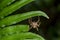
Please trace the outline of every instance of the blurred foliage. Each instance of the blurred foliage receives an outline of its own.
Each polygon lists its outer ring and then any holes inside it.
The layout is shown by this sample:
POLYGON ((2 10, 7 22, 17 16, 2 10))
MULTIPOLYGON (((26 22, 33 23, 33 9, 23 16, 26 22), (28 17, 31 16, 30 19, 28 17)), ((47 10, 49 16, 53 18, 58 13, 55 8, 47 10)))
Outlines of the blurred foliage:
POLYGON ((14 12, 17 10, 30 3, 35 0, 3 0, 1 1, 0 2, 1 2, 0 5, 0 40, 46 40, 44 38, 39 35, 29 32, 28 33, 29 29, 29 24, 28 26, 25 22, 25 26, 23 23, 22 25, 17 22, 20 22, 27 19, 32 18, 30 17, 41 16, 46 17, 48 19, 50 18, 46 15, 47 14, 42 11, 33 11, 22 13, 18 12, 14 12))
MULTIPOLYGON (((41 25, 40 24, 39 31, 38 32, 35 29, 31 29, 30 32, 36 33, 43 36, 46 40, 60 40, 60 0, 36 0, 34 2, 31 2, 30 4, 28 4, 22 7, 22 8, 20 8, 20 9, 18 8, 18 10, 14 12, 14 11, 12 11, 13 13, 7 16, 4 16, 7 17, 11 15, 14 15, 18 13, 18 14, 22 14, 23 12, 28 12, 28 11, 36 11, 36 10, 40 10, 46 12, 48 15, 50 17, 48 21, 46 18, 40 17, 41 20, 41 25)), ((25 20, 16 24, 21 24, 22 23, 22 24, 29 24, 27 23, 27 20, 25 20)), ((13 1, 11 1, 12 2, 12 5, 15 1, 14 2, 13 1)), ((38 19, 35 16, 34 18, 38 19)), ((0 0, 1 3, 2 1, 0 0)), ((5 6, 4 4, 3 6, 5 6)), ((7 5, 9 7, 9 5, 7 5)), ((28 40, 27 38, 26 40, 28 40)), ((18 0, 15 0, 18 1, 18 0)), ((1 10, 2 10, 2 7, 1 10)), ((9 3, 11 5, 10 3, 9 3)), ((0 4, 1 5, 1 4, 0 4)), ((0 6, 1 7, 1 6, 0 6)), ((8 8, 7 8, 8 9, 8 8)), ((4 9, 5 10, 5 9, 4 9)), ((15 9, 14 9, 15 10, 15 9)), ((1 17, 1 16, 0 17, 1 17)), ((2 17, 3 18, 3 17, 2 17)))
MULTIPOLYGON (((26 5, 28 6, 25 6, 20 9, 19 8, 20 12, 24 12, 22 11, 26 12, 24 11, 30 11, 35 10, 33 11, 38 10, 40 10, 46 12, 50 18, 49 20, 42 18, 44 17, 40 17, 41 19, 41 23, 43 24, 39 25, 42 27, 39 27, 39 32, 35 31, 37 30, 31 29, 30 31, 41 35, 45 37, 46 39, 47 40, 60 40, 60 0, 35 0, 35 2, 31 2, 33 3, 26 5)), ((18 9, 17 12, 19 12, 18 9)))

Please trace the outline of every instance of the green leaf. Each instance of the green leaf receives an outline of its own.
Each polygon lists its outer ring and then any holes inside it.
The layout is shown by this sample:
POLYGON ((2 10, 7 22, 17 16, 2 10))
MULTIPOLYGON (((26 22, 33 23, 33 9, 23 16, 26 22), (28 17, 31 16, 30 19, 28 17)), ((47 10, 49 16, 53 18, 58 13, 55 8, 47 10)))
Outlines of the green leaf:
POLYGON ((19 40, 30 39, 34 39, 39 40, 37 39, 42 40, 46 40, 44 38, 36 34, 28 32, 24 33, 20 33, 9 35, 4 36, 0 39, 3 40, 19 40))
MULTIPOLYGON (((23 39, 24 40, 42 40, 39 38, 34 38, 32 39, 23 39)), ((44 40, 44 39, 43 38, 43 40, 44 40)), ((22 39, 21 39, 21 40, 22 40, 22 39)))
POLYGON ((2 0, 0 4, 0 8, 2 9, 8 5, 9 4, 15 1, 16 0, 2 0))
POLYGON ((4 19, 0 21, 0 27, 3 27, 7 25, 15 24, 22 21, 35 16, 43 16, 47 18, 48 20, 49 18, 44 12, 40 11, 32 11, 30 12, 25 13, 21 14, 17 14, 12 16, 7 17, 4 19))
POLYGON ((3 9, 4 10, 0 12, 0 18, 4 18, 4 16, 6 16, 12 13, 18 9, 29 3, 33 1, 34 0, 20 0, 22 1, 17 1, 13 4, 3 9))
POLYGON ((29 26, 27 25, 15 25, 13 26, 9 26, 2 29, 0 29, 0 35, 3 35, 16 33, 27 32, 29 31, 29 26))

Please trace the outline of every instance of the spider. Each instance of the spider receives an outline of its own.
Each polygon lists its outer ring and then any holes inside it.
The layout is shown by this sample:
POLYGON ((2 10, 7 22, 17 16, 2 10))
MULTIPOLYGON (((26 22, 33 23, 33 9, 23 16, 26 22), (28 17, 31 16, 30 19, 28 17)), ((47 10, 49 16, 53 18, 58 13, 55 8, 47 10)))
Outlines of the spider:
POLYGON ((31 27, 30 26, 30 30, 32 28, 35 28, 38 32, 38 27, 40 26, 41 22, 40 23, 40 19, 39 16, 37 21, 32 21, 32 18, 28 20, 29 23, 31 27))

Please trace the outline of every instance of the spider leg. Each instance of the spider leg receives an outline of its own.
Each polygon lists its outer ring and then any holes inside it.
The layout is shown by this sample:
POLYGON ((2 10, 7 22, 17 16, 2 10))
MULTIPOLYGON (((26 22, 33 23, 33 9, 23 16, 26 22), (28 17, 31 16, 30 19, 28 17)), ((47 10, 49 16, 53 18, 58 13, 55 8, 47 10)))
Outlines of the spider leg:
POLYGON ((37 32, 38 30, 38 28, 36 27, 37 32))
POLYGON ((41 21, 37 26, 39 27, 41 23, 41 21))
POLYGON ((30 27, 29 30, 33 28, 31 27, 30 27))
POLYGON ((32 18, 31 18, 28 20, 29 24, 33 23, 32 22, 32 18))
POLYGON ((39 15, 38 17, 38 19, 37 23, 39 23, 40 19, 39 15))

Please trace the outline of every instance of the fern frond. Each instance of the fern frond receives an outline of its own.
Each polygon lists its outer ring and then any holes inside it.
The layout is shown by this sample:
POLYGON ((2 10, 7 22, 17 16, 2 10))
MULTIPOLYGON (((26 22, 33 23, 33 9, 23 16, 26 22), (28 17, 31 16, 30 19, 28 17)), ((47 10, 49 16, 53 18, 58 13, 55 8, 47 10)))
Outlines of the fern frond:
POLYGON ((44 12, 40 11, 31 11, 33 12, 28 12, 26 13, 13 15, 6 18, 0 21, 0 27, 4 27, 2 26, 6 25, 4 26, 9 25, 15 24, 22 21, 35 16, 43 16, 47 18, 48 20, 49 18, 44 12))

